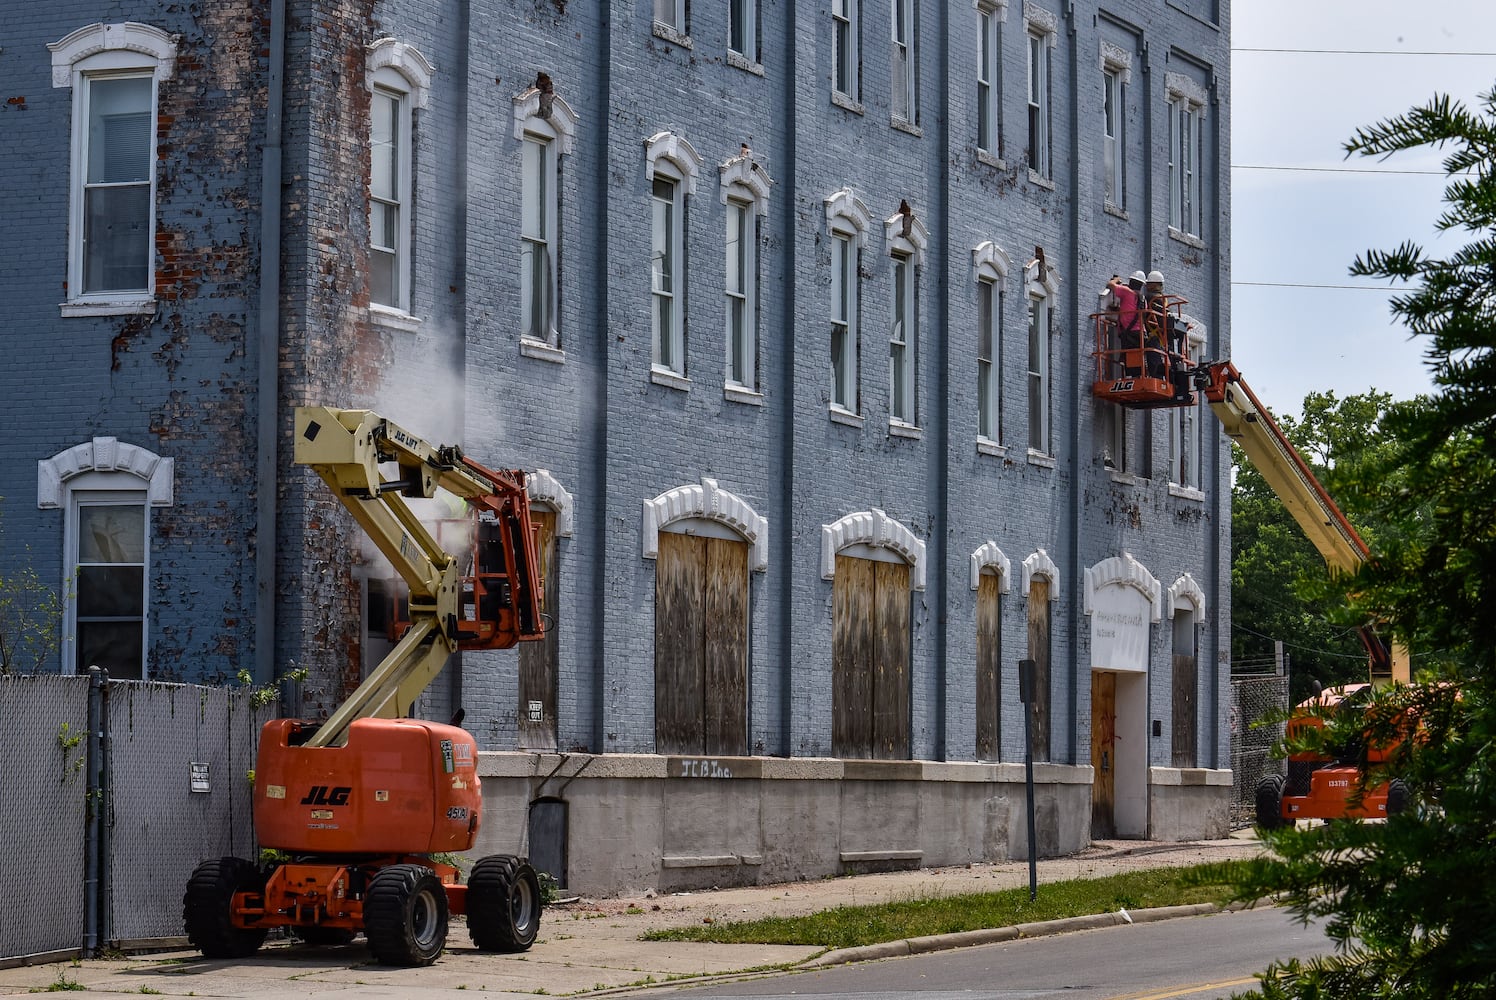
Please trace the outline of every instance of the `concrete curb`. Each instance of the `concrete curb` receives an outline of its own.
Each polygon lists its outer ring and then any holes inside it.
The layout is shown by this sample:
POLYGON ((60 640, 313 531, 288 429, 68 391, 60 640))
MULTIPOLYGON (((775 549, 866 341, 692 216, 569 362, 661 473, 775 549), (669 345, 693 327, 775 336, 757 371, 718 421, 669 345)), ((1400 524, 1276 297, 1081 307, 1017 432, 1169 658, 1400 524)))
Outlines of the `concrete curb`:
POLYGON ((1151 908, 1123 913, 1113 912, 1001 927, 899 940, 867 946, 833 950, 800 963, 796 968, 811 968, 906 956, 1057 934, 1116 926, 1131 923, 1144 923, 1223 912, 1216 904, 1205 903, 1151 908))

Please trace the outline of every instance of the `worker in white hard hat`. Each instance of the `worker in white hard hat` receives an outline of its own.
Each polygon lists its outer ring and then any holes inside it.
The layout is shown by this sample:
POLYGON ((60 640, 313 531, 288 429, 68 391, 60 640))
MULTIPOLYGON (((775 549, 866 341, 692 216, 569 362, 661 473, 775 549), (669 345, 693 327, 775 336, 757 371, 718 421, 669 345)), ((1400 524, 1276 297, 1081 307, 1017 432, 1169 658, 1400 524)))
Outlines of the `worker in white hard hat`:
MULTIPOLYGON (((1135 352, 1141 346, 1143 318, 1142 314, 1145 277, 1140 270, 1132 273, 1125 284, 1118 275, 1113 275, 1103 293, 1110 301, 1106 311, 1112 314, 1119 344, 1124 351, 1135 352)), ((1123 354, 1126 375, 1136 375, 1135 355, 1123 354)))

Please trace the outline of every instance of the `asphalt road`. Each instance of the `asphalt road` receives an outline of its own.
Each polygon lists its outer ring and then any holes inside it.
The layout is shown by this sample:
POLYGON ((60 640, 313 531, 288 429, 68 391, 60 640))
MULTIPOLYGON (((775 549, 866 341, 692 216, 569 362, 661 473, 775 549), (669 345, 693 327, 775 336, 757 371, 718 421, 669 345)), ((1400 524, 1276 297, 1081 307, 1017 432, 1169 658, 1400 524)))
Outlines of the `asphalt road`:
POLYGON ((856 1000, 1208 1000, 1227 997, 1255 986, 1255 976, 1272 958, 1307 957, 1329 951, 1331 945, 1318 927, 1303 928, 1281 910, 1267 908, 1179 920, 1124 926, 832 968, 696 989, 655 989, 633 995, 787 1000, 809 996, 856 1000))

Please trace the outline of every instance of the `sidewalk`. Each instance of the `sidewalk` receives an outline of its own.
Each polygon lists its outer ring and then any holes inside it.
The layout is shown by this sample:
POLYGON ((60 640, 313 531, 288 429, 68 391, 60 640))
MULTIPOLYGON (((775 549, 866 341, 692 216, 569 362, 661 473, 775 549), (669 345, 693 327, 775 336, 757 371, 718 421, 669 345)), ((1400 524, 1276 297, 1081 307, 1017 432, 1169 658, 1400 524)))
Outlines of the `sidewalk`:
MULTIPOLYGON (((811 962, 822 948, 638 941, 644 931, 700 923, 808 913, 841 906, 1027 886, 1027 861, 868 875, 759 887, 561 903, 546 909, 537 943, 529 952, 516 955, 481 954, 472 949, 461 918, 453 919, 447 951, 428 969, 395 969, 371 964, 363 945, 316 949, 273 943, 252 958, 238 962, 207 961, 188 950, 117 960, 89 960, 0 970, 0 995, 22 994, 73 983, 94 993, 157 993, 169 996, 281 998, 308 997, 472 998, 476 992, 493 1000, 615 992, 692 977, 711 977, 751 969, 811 962)), ((1255 855, 1259 846, 1248 830, 1229 840, 1179 844, 1135 841, 1100 841, 1078 855, 1038 862, 1040 884, 1155 867, 1175 867, 1255 855)), ((862 960, 1000 939, 991 932, 973 932, 938 941, 898 942, 819 960, 862 960)), ((1058 932, 1097 924, 1056 921, 1057 927, 1026 927, 1023 933, 1058 932)))

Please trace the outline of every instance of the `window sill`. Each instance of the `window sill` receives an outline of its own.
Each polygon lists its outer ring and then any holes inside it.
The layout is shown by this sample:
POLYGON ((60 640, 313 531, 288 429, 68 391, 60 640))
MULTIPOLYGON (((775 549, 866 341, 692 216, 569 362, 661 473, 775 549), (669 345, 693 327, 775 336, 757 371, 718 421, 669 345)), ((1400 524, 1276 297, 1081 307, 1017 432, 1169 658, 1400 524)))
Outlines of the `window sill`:
POLYGON ((154 315, 156 311, 156 300, 152 297, 132 298, 114 299, 83 299, 64 302, 59 305, 61 317, 66 318, 98 316, 133 315, 154 315))
POLYGON ((1052 469, 1056 467, 1056 459, 1052 456, 1048 455, 1033 448, 1027 449, 1027 460, 1030 465, 1052 469))
POLYGON ((650 371, 650 381, 655 384, 682 391, 690 391, 691 385, 689 378, 673 371, 658 367, 652 367, 650 371))
POLYGON ((839 91, 833 90, 831 94, 831 103, 836 106, 861 116, 865 113, 863 104, 851 96, 839 91))
POLYGON ((916 137, 922 137, 923 134, 921 126, 895 115, 890 117, 890 126, 894 129, 916 137))
POLYGON ((1106 202, 1103 209, 1105 214, 1110 215, 1125 221, 1130 221, 1130 218, 1126 210, 1110 202, 1106 202))
POLYGON ((978 454, 996 457, 1001 457, 1005 458, 1007 454, 1007 448, 998 442, 988 439, 979 437, 976 442, 976 450, 978 454))
POLYGON ((1168 488, 1171 496, 1187 500, 1199 502, 1203 502, 1205 498, 1205 494, 1202 490, 1192 487, 1184 486, 1171 482, 1168 488))
POLYGON ((764 406, 764 398, 762 393, 737 385, 724 385, 724 398, 729 401, 760 407, 764 406))
POLYGON ((828 408, 829 419, 834 423, 859 428, 864 427, 865 417, 832 404, 828 408))
POLYGON ((548 343, 528 337, 522 336, 519 342, 519 351, 522 356, 557 364, 564 364, 566 357, 564 350, 555 347, 548 343))
POLYGON ((742 53, 729 49, 727 53, 726 60, 728 65, 760 77, 765 77, 765 71, 762 64, 742 53))
POLYGON ((369 320, 372 325, 382 328, 400 332, 413 334, 419 331, 421 320, 405 311, 379 305, 371 304, 368 308, 369 320))
POLYGON ((691 38, 688 34, 683 34, 670 25, 655 20, 652 25, 652 32, 654 36, 685 49, 690 50, 694 47, 691 38))
POLYGON ((890 437, 897 437, 915 440, 922 440, 922 429, 917 426, 890 418, 888 432, 890 437))
POLYGON ((1028 180, 1033 184, 1044 189, 1052 192, 1056 190, 1056 184, 1052 179, 1043 177, 1031 167, 1027 171, 1028 180))
POLYGON ((976 160, 980 163, 998 170, 1007 170, 1006 162, 1000 157, 988 151, 980 148, 976 150, 976 160))
POLYGON ((1168 226, 1168 237, 1175 240, 1197 249, 1204 249, 1206 245, 1203 239, 1178 229, 1173 226, 1168 226))
POLYGON ((1135 486, 1147 481, 1141 479, 1136 474, 1120 470, 1113 468, 1108 470, 1110 478, 1112 482, 1120 485, 1135 486))

